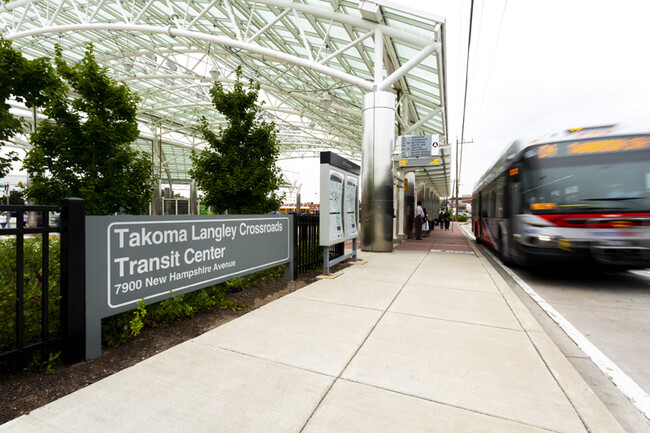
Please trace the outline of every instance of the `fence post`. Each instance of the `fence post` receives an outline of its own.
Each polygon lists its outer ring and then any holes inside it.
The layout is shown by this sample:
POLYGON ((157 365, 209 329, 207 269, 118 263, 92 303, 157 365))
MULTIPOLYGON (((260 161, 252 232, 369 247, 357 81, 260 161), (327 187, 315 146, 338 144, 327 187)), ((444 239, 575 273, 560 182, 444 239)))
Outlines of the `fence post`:
POLYGON ((62 200, 61 224, 63 228, 61 236, 61 317, 63 336, 63 361, 67 363, 74 363, 85 359, 85 221, 84 200, 79 198, 66 198, 62 200))
POLYGON ((284 278, 288 281, 293 281, 297 279, 298 275, 298 250, 297 246, 298 241, 298 237, 297 235, 298 231, 297 227, 298 223, 296 215, 291 215, 290 221, 289 226, 290 224, 289 230, 291 231, 290 235, 290 241, 291 251, 289 252, 290 256, 290 260, 285 266, 284 278))

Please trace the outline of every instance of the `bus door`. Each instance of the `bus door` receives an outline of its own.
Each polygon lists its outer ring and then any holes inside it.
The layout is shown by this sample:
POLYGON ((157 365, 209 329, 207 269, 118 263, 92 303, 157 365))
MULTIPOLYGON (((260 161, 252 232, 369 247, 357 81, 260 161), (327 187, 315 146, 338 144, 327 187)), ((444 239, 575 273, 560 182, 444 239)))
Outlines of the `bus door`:
POLYGON ((507 191, 505 201, 504 218, 507 228, 507 235, 504 244, 505 249, 504 254, 505 257, 512 258, 516 255, 515 240, 519 238, 521 231, 519 225, 520 224, 518 216, 522 211, 521 184, 521 176, 520 171, 522 167, 518 164, 514 164, 508 171, 507 191))

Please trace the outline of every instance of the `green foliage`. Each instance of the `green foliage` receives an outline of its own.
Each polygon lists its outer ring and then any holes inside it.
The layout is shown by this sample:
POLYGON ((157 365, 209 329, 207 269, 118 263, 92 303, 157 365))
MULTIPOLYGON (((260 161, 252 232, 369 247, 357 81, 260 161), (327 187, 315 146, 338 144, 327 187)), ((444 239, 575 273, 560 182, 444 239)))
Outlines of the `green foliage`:
POLYGON ((32 356, 31 360, 27 363, 27 370, 34 372, 44 372, 45 374, 49 374, 53 373, 54 368, 56 365, 61 363, 60 354, 61 356, 61 351, 45 353, 46 352, 35 352, 32 356))
POLYGON ((203 192, 202 203, 219 213, 245 214, 266 213, 279 208, 283 198, 276 193, 281 184, 280 169, 275 165, 279 155, 279 147, 274 124, 261 120, 261 111, 257 104, 260 86, 251 82, 247 92, 241 81, 241 68, 237 68, 237 81, 232 92, 225 91, 221 83, 217 82, 210 91, 214 105, 226 118, 228 126, 220 130, 218 134, 210 130, 206 119, 202 118, 201 132, 208 145, 203 151, 193 154, 190 175, 203 192))
POLYGON ((284 271, 284 265, 237 278, 224 283, 164 300, 160 302, 146 306, 143 301, 138 304, 138 310, 126 312, 102 320, 102 335, 103 343, 109 346, 117 346, 138 335, 145 326, 156 327, 165 324, 172 324, 199 314, 211 311, 217 308, 225 310, 237 311, 249 307, 245 304, 234 302, 228 299, 228 288, 236 286, 244 289, 257 286, 262 282, 282 278, 284 271))
POLYGON ((61 48, 57 46, 55 58, 56 71, 66 83, 66 92, 55 92, 50 95, 44 110, 50 121, 41 123, 32 137, 33 148, 29 151, 24 161, 24 167, 29 173, 31 184, 26 190, 27 196, 41 204, 56 204, 65 196, 85 198, 86 213, 90 215, 106 215, 121 211, 131 214, 146 214, 155 183, 153 165, 149 156, 131 149, 130 145, 139 135, 136 113, 138 98, 126 85, 117 83, 107 75, 107 70, 99 66, 94 58, 93 47, 89 44, 84 56, 77 65, 69 66, 63 58, 61 48), (68 85, 77 97, 71 100, 67 97, 68 85))
MULTIPOLYGON (((28 345, 40 340, 42 329, 41 307, 43 302, 42 293, 43 272, 42 263, 42 240, 40 236, 24 238, 24 270, 23 274, 24 296, 24 342, 28 345)), ((0 353, 16 348, 16 333, 15 329, 17 296, 16 289, 16 275, 17 271, 16 254, 16 238, 12 236, 1 236, 0 241, 0 253, 2 257, 0 264, 0 353)), ((60 317, 59 306, 61 297, 59 288, 60 272, 60 244, 58 239, 52 237, 49 241, 48 309, 49 313, 49 334, 53 335, 60 330, 60 317)))
MULTIPOLYGON (((9 202, 8 204, 15 205, 24 205, 25 201, 22 192, 18 191, 10 191, 9 198, 9 202)), ((8 196, 3 196, 0 200, 3 204, 7 204, 7 197, 8 196)))
MULTIPOLYGON (((36 106, 41 106, 46 102, 50 95, 54 94, 61 89, 60 82, 47 59, 41 58, 33 60, 28 60, 19 52, 13 49, 10 42, 0 37, 0 148, 2 148, 5 141, 22 132, 25 125, 10 112, 10 105, 6 102, 12 97, 23 103, 29 108, 36 106)), ((10 152, 5 156, 0 156, 0 179, 8 174, 12 162, 18 161, 18 153, 10 152)))
MULTIPOLYGON (((248 307, 243 303, 237 303, 228 299, 228 285, 225 283, 171 298, 148 306, 142 299, 136 310, 127 312, 102 320, 102 335, 103 343, 109 346, 117 346, 140 334, 146 326, 156 327, 165 324, 174 323, 197 314, 211 311, 216 308, 235 311, 248 307)), ((42 330, 41 314, 43 273, 42 268, 42 238, 38 236, 24 238, 24 271, 23 275, 24 291, 24 341, 27 345, 40 341, 42 330)), ((0 253, 4 259, 0 263, 0 353, 16 348, 16 238, 12 236, 0 236, 0 253)), ((49 241, 49 289, 48 294, 49 334, 54 335, 60 331, 60 240, 52 237, 49 241)), ((255 273, 237 279, 244 289, 258 285, 263 281, 275 280, 283 276, 284 265, 255 273)), ((59 361, 60 354, 56 352, 34 352, 27 365, 31 370, 50 372, 59 361)), ((9 363, 1 363, 0 368, 7 368, 9 363)))
POLYGON ((143 299, 137 303, 137 309, 133 313, 133 319, 129 322, 130 328, 130 332, 132 336, 138 336, 144 326, 144 323, 142 319, 146 316, 147 312, 146 308, 146 304, 143 299))

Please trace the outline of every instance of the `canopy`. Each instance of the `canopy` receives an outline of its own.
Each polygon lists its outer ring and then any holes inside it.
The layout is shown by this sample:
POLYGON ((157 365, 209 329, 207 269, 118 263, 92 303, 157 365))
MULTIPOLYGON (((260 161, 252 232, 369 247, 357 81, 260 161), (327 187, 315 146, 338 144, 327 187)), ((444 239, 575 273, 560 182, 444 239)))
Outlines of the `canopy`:
MULTIPOLYGON (((223 122, 223 116, 215 110, 210 100, 209 91, 215 79, 227 85, 234 82, 236 67, 241 66, 245 77, 261 84, 264 118, 276 123, 281 143, 281 159, 316 156, 321 150, 330 150, 355 161, 361 161, 361 112, 363 95, 374 90, 393 91, 397 97, 397 132, 402 135, 440 134, 442 144, 447 143, 444 42, 445 19, 384 1, 312 0, 285 1, 281 0, 164 0, 50 0, 18 0, 0 6, 0 21, 4 38, 13 41, 13 46, 29 58, 53 56, 55 44, 61 44, 66 60, 75 61, 81 58, 88 42, 93 42, 97 61, 118 81, 126 83, 142 97, 138 113, 141 135, 133 145, 152 154, 163 181, 170 184, 189 183, 190 152, 206 145, 196 127, 203 115, 216 130, 223 122)), ((450 153, 448 147, 442 149, 441 165, 420 169, 418 177, 432 184, 441 197, 449 194, 450 153)), ((28 147, 26 138, 17 138, 13 146, 28 147)), ((31 120, 31 112, 24 111, 16 103, 16 109, 31 120)))

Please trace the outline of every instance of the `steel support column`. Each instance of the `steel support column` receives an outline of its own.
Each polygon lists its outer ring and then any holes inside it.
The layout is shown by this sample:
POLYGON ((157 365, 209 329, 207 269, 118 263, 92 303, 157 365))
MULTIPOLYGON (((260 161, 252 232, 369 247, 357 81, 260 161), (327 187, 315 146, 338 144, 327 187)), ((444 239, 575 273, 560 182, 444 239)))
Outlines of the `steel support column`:
POLYGON ((362 247, 363 251, 386 252, 391 252, 393 248, 393 164, 392 157, 395 135, 395 95, 388 92, 372 92, 364 96, 362 120, 363 129, 362 152, 362 247))

